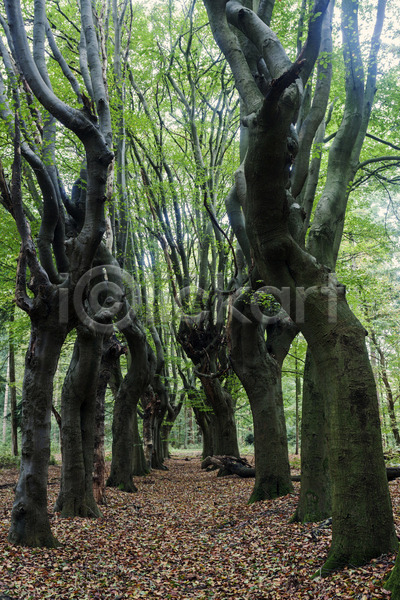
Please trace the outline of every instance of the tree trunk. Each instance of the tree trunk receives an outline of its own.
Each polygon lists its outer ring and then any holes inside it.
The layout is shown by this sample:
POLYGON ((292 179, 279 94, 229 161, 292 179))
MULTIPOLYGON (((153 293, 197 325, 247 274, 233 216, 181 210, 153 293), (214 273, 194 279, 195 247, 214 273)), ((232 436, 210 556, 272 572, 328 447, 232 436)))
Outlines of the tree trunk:
POLYGON ((378 352, 381 375, 385 391, 390 424, 396 446, 400 446, 400 435, 395 410, 395 402, 387 371, 385 355, 379 343, 375 333, 372 329, 372 340, 378 352))
POLYGON ((318 522, 332 516, 330 477, 329 473, 328 422, 326 399, 325 393, 321 392, 321 386, 318 380, 318 372, 310 351, 308 349, 304 373, 301 436, 301 485, 299 501, 293 518, 294 522, 318 522))
POLYGON ((170 437, 170 433, 183 405, 183 400, 184 394, 181 394, 181 401, 176 405, 171 405, 168 401, 167 410, 168 415, 167 422, 164 422, 161 428, 161 434, 162 454, 164 459, 170 458, 169 441, 170 437))
POLYGON ((215 326, 210 322, 201 323, 198 327, 192 322, 181 320, 178 339, 187 356, 191 359, 196 370, 196 374, 200 379, 206 398, 206 404, 212 409, 215 419, 214 453, 222 455, 240 456, 238 444, 235 417, 235 403, 228 391, 224 388, 219 379, 218 368, 218 354, 222 345, 221 336, 217 332, 215 326))
POLYGON ((325 315, 329 314, 323 294, 317 292, 309 296, 312 300, 309 313, 310 319, 303 327, 319 372, 324 374, 322 391, 325 395, 329 425, 329 462, 332 490, 333 539, 331 549, 327 560, 321 571, 325 575, 346 564, 359 565, 383 553, 395 551, 398 543, 393 525, 391 504, 384 462, 375 382, 368 358, 365 342, 365 330, 349 309, 342 289, 338 291, 337 322, 329 324, 325 315))
MULTIPOLYGON (((10 402, 11 424, 12 452, 14 456, 18 456, 18 436, 17 413, 17 399, 16 380, 15 357, 15 350, 13 336, 12 332, 10 332, 9 337, 9 384, 10 402)), ((15 318, 14 308, 11 313, 10 323, 13 323, 15 318)))
POLYGON ((150 471, 146 459, 142 440, 139 431, 138 414, 137 410, 134 411, 132 422, 132 426, 133 436, 132 440, 133 446, 133 476, 142 476, 148 474, 150 471))
POLYGON ((31 317, 31 335, 29 347, 26 356, 22 400, 22 443, 21 466, 11 518, 11 525, 8 538, 11 544, 35 547, 55 547, 59 544, 51 532, 47 509, 47 494, 48 464, 50 456, 50 430, 53 381, 61 348, 67 332, 59 325, 57 313, 54 319, 54 312, 42 320, 31 317))
POLYGON ((96 396, 95 427, 94 450, 93 487, 93 493, 96 503, 101 505, 106 504, 105 487, 106 489, 106 467, 105 462, 104 437, 105 396, 107 388, 120 356, 125 350, 114 334, 104 341, 97 387, 96 396))
POLYGON ((152 467, 153 445, 154 423, 155 417, 155 413, 157 409, 158 400, 151 385, 149 385, 146 391, 142 396, 142 400, 144 412, 143 421, 143 436, 144 452, 147 468, 150 471, 152 467))
POLYGON ((10 372, 10 357, 8 353, 7 360, 7 365, 6 378, 5 387, 4 400, 3 417, 2 440, 3 446, 6 442, 7 423, 8 405, 9 389, 10 385, 9 381, 10 377, 9 378, 10 372))
POLYGON ((62 392, 61 409, 62 439, 63 455, 60 491, 54 510, 61 512, 62 517, 95 517, 102 516, 93 495, 94 428, 95 424, 96 394, 102 349, 103 336, 82 326, 78 326, 77 331, 77 336, 71 361, 64 383, 62 392))
POLYGON ((217 453, 215 451, 215 439, 216 435, 215 430, 215 415, 210 412, 200 407, 192 406, 195 416, 196 421, 202 433, 202 456, 204 459, 208 456, 212 456, 217 453))
POLYGON ((248 292, 235 303, 235 308, 247 318, 245 322, 240 318, 235 318, 234 312, 231 323, 231 357, 233 366, 248 395, 253 418, 256 481, 248 503, 274 498, 288 494, 293 490, 290 474, 285 416, 284 417, 280 363, 268 353, 265 338, 265 327, 252 316, 247 302, 248 292))
POLYGON ((207 402, 213 411, 215 433, 214 444, 214 453, 221 455, 229 455, 239 457, 240 455, 237 436, 235 417, 235 408, 233 399, 227 390, 223 387, 217 378, 207 377, 208 373, 203 375, 199 375, 207 398, 207 402))
POLYGON ((204 459, 201 464, 201 469, 206 469, 212 466, 220 469, 218 476, 223 476, 235 474, 242 478, 252 478, 256 477, 256 470, 250 465, 246 459, 227 456, 209 456, 204 459))
POLYGON ((160 374, 156 374, 153 381, 154 390, 156 394, 158 401, 156 408, 154 419, 153 436, 153 447, 152 468, 162 470, 167 470, 167 468, 164 464, 164 459, 168 457, 164 454, 163 433, 163 425, 164 419, 167 413, 169 402, 169 394, 162 375, 160 374))
POLYGON ((135 316, 131 310, 130 315, 130 323, 122 330, 128 343, 130 354, 130 364, 126 375, 118 391, 114 406, 112 431, 113 435, 112 458, 111 471, 106 486, 117 487, 127 492, 133 492, 137 490, 132 480, 134 472, 134 447, 138 442, 137 417, 136 413, 139 400, 147 386, 150 382, 155 368, 155 361, 154 354, 147 342, 145 332, 135 316))

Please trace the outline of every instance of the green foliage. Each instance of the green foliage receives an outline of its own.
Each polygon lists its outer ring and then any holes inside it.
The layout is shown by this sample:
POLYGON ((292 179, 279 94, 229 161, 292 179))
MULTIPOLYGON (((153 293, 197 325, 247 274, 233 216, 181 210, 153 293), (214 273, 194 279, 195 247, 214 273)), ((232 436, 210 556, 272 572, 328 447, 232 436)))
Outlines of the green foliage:
POLYGON ((0 469, 7 469, 18 468, 20 463, 20 458, 12 455, 9 448, 3 447, 0 446, 0 469))

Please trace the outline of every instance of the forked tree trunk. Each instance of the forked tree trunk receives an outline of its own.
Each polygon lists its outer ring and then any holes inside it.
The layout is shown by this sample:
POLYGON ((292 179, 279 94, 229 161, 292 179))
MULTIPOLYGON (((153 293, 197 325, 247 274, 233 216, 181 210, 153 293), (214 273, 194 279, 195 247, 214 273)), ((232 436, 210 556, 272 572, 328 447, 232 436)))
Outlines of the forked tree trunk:
POLYGON ((249 400, 253 418, 255 462, 255 484, 248 503, 274 498, 288 494, 293 490, 290 474, 286 427, 283 405, 281 373, 281 367, 277 360, 270 355, 266 348, 265 335, 265 327, 260 323, 254 320, 245 299, 239 298, 234 307, 247 317, 246 321, 233 317, 231 323, 231 356, 233 367, 245 389, 249 400))
POLYGON ((331 491, 329 469, 328 428, 328 421, 326 397, 318 381, 318 372, 309 350, 308 349, 304 371, 301 435, 301 484, 299 501, 293 518, 294 522, 316 522, 324 520, 332 515, 331 491))
MULTIPOLYGON (((48 514, 47 495, 48 466, 50 455, 50 436, 53 381, 62 345, 67 331, 61 327, 58 321, 58 311, 55 310, 44 319, 31 318, 31 335, 29 347, 26 355, 22 402, 22 446, 20 474, 11 516, 11 525, 8 538, 11 544, 35 547, 55 547, 59 544, 51 532, 48 514)), ((48 298, 49 306, 52 298, 48 298)))
POLYGON ((82 326, 77 326, 77 337, 71 362, 63 385, 61 405, 62 442, 63 454, 60 491, 54 510, 61 512, 61 517, 99 517, 101 513, 95 501, 93 494, 93 476, 94 434, 97 384, 101 357, 103 336, 82 326))

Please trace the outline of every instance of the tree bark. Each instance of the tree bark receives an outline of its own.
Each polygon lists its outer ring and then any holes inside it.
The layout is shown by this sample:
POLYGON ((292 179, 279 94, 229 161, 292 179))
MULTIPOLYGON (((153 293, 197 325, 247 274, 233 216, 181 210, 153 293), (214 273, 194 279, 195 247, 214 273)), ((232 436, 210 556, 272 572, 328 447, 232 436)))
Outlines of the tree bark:
POLYGON ((304 522, 318 522, 330 517, 332 513, 330 476, 329 471, 329 455, 328 440, 329 424, 327 411, 328 407, 326 397, 318 377, 318 371, 309 349, 307 350, 304 372, 301 437, 301 471, 302 475, 299 501, 292 521, 304 522))
POLYGON ((8 538, 11 544, 35 547, 55 547, 59 545, 51 532, 47 509, 47 473, 50 454, 50 429, 53 382, 59 356, 66 332, 58 323, 58 310, 49 315, 35 319, 32 314, 30 343, 26 356, 22 403, 22 449, 20 474, 11 516, 11 525, 8 538))
POLYGON ((240 456, 239 448, 237 438, 234 401, 230 394, 221 384, 219 380, 207 378, 208 372, 205 377, 201 375, 199 376, 206 394, 207 402, 213 411, 214 431, 214 452, 218 454, 227 454, 238 457, 240 456))
POLYGON ((78 326, 77 331, 77 337, 71 362, 63 385, 61 405, 62 440, 63 454, 60 492, 54 509, 63 517, 100 517, 101 513, 94 499, 93 492, 94 429, 95 424, 96 394, 102 349, 103 336, 82 326, 78 326))
MULTIPOLYGON (((17 412, 17 399, 16 380, 15 357, 15 350, 13 337, 10 331, 9 344, 9 382, 7 382, 9 386, 10 402, 11 426, 12 452, 14 456, 18 456, 18 435, 17 412)), ((14 322, 14 311, 12 311, 12 317, 11 322, 14 322)))
POLYGON ((130 311, 130 323, 124 327, 123 332, 129 346, 130 360, 128 371, 119 389, 115 400, 112 426, 113 438, 111 471, 106 486, 117 487, 127 492, 133 492, 137 490, 132 479, 134 471, 134 444, 138 442, 137 419, 136 411, 139 400, 150 381, 154 372, 155 364, 154 354, 147 342, 145 333, 141 325, 132 311, 130 311))
POLYGON ((95 427, 94 450, 93 487, 93 493, 96 503, 102 505, 106 504, 106 497, 105 493, 106 483, 106 466, 105 461, 104 438, 105 397, 107 387, 120 356, 125 350, 114 334, 104 341, 97 387, 96 396, 95 427))
POLYGON ((277 360, 267 352, 264 325, 255 319, 248 306, 249 293, 245 292, 243 296, 235 303, 235 307, 246 319, 245 323, 241 318, 235 318, 234 313, 231 322, 231 358, 234 369, 245 389, 249 400, 253 418, 256 480, 248 503, 274 498, 288 494, 293 490, 290 475, 286 427, 283 405, 281 378, 281 367, 277 360))
POLYGON ((217 453, 214 452, 216 435, 215 428, 215 415, 201 407, 196 406, 192 406, 195 416, 196 421, 202 433, 202 456, 204 459, 208 456, 212 456, 217 453))
POLYGON ((195 368, 195 372, 201 382, 208 407, 212 409, 215 423, 214 454, 240 456, 237 435, 235 419, 235 403, 228 391, 222 385, 218 371, 218 354, 221 349, 221 336, 212 322, 206 319, 198 325, 190 318, 181 320, 179 331, 178 340, 189 359, 191 359, 195 368))

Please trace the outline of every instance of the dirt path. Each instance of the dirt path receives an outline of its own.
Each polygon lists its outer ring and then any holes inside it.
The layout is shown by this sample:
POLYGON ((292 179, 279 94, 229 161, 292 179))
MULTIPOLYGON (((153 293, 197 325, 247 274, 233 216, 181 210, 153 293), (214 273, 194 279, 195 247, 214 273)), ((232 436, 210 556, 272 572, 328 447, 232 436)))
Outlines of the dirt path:
MULTIPOLYGON (((132 495, 116 490, 107 490, 108 504, 100 520, 60 519, 58 515, 51 515, 52 529, 62 546, 56 550, 16 548, 6 542, 13 495, 12 487, 0 487, 0 591, 16 599, 111 600, 131 598, 221 600, 232 598, 238 600, 354 598, 361 600, 390 597, 381 590, 381 580, 393 563, 393 556, 381 558, 361 569, 348 569, 325 580, 311 578, 323 561, 329 546, 330 530, 324 530, 315 541, 311 535, 312 527, 287 523, 296 505, 296 495, 247 506, 253 482, 232 477, 217 479, 215 473, 201 472, 199 459, 175 459, 168 461, 169 471, 152 473, 146 477, 134 480, 140 491, 132 495)), ((51 467, 49 481, 49 509, 51 513, 58 488, 60 467, 51 467)), ((17 471, 1 471, 0 485, 16 482, 17 471)), ((394 502, 397 506, 398 483, 391 484, 394 502)))

